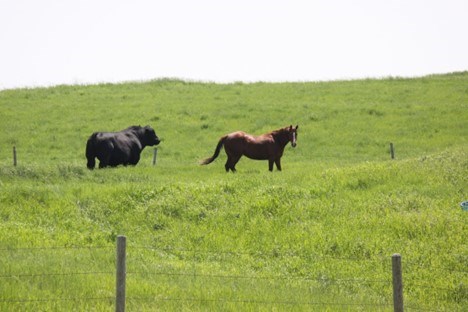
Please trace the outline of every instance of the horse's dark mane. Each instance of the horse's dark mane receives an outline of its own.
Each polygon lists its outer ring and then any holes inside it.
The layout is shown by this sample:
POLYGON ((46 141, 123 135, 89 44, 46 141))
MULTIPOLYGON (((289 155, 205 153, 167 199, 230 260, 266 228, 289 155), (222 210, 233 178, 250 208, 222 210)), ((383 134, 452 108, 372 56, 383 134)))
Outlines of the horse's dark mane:
POLYGON ((275 134, 286 132, 289 132, 289 126, 281 128, 280 129, 274 130, 270 133, 275 134))
POLYGON ((286 145, 289 141, 289 127, 285 127, 272 131, 271 133, 274 138, 282 145, 286 145))

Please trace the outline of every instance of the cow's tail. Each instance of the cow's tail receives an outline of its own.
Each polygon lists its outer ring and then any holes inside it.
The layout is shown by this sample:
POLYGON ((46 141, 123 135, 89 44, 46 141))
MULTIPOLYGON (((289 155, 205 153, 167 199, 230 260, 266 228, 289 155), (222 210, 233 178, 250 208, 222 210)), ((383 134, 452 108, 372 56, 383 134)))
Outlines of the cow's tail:
POLYGON ((97 133, 93 133, 90 137, 87 142, 86 148, 87 168, 91 170, 93 170, 95 166, 95 144, 97 133))
POLYGON ((209 164, 215 160, 218 156, 226 138, 227 138, 227 136, 223 136, 219 141, 217 145, 214 153, 213 156, 210 157, 205 159, 200 162, 200 165, 205 165, 209 164))

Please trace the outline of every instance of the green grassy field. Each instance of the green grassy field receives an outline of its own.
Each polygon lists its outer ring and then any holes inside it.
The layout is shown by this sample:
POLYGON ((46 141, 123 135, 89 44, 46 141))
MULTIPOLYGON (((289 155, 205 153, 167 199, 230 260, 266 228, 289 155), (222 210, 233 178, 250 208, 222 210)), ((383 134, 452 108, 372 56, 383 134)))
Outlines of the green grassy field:
POLYGON ((53 311, 69 310, 106 311, 114 309, 115 283, 115 243, 117 235, 127 235, 127 307, 129 311, 178 310, 192 311, 219 310, 231 311, 250 310, 392 311, 391 255, 402 254, 405 305, 407 310, 464 311, 468 305, 468 262, 467 225, 468 213, 460 208, 460 202, 468 199, 468 72, 418 78, 294 83, 215 84, 165 80, 135 83, 6 90, 0 94, 0 310, 53 311), (292 124, 299 124, 298 147, 287 146, 282 160, 283 172, 269 172, 267 161, 240 160, 235 174, 224 172, 225 152, 209 166, 198 166, 198 161, 211 155, 220 136, 236 130, 259 134, 292 124), (158 147, 157 165, 152 167, 153 148, 144 149, 138 166, 88 171, 84 154, 87 137, 94 131, 117 131, 132 125, 152 125, 163 142, 158 147), (389 143, 395 146, 395 160, 390 160, 389 143), (13 167, 13 145, 17 152, 17 167, 13 167))

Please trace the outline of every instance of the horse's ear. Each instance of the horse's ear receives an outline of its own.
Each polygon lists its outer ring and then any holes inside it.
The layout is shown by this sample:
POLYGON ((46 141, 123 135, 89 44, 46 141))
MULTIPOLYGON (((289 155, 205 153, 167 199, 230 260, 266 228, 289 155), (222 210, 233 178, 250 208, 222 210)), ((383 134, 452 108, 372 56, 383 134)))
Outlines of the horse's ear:
POLYGON ((298 125, 297 124, 295 129, 297 130, 298 129, 298 125))
POLYGON ((289 129, 292 130, 292 125, 290 125, 289 129))

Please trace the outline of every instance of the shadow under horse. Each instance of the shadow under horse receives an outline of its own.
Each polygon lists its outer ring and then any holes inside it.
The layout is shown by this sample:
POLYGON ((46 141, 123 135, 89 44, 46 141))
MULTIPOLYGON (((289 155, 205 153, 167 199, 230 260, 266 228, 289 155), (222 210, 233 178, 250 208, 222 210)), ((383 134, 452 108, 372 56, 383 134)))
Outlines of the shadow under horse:
POLYGON ((232 171, 236 171, 235 166, 239 160, 244 155, 250 159, 259 160, 268 160, 269 164, 269 170, 273 172, 273 164, 276 164, 277 170, 281 171, 281 159, 286 145, 291 142, 292 147, 296 147, 297 133, 298 126, 294 127, 292 125, 258 136, 253 136, 242 131, 238 131, 222 136, 217 145, 213 156, 205 159, 201 161, 201 165, 207 165, 214 161, 218 156, 223 145, 228 158, 225 165, 226 172, 232 171))

